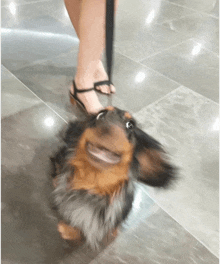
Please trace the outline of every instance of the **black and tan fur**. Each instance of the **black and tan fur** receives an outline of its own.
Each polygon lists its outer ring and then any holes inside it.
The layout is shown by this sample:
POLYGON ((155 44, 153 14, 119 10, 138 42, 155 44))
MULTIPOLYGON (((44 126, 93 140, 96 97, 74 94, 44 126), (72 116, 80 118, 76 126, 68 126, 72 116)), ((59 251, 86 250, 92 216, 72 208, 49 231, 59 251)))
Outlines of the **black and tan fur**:
POLYGON ((175 170, 169 163, 165 157, 165 153, 158 142, 138 128, 135 121, 129 113, 113 107, 108 107, 96 116, 91 116, 85 121, 78 121, 70 123, 63 139, 64 143, 63 146, 52 159, 54 169, 53 173, 55 190, 53 194, 56 207, 63 220, 58 225, 58 229, 64 239, 74 240, 84 236, 89 244, 95 249, 109 232, 114 232, 123 220, 125 220, 131 210, 134 194, 134 182, 139 181, 148 185, 158 187, 167 187, 175 176, 175 170))

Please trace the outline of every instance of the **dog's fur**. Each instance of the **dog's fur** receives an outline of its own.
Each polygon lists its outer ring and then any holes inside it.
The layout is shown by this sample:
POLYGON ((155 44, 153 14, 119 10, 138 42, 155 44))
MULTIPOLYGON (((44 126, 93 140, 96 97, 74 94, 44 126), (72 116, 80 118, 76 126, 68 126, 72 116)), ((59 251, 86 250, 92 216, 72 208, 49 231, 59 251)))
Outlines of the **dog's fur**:
POLYGON ((54 201, 59 213, 63 220, 58 225, 58 229, 64 239, 68 239, 72 240, 79 239, 81 235, 84 235, 88 243, 95 249, 108 233, 115 230, 128 215, 132 207, 134 192, 134 181, 139 181, 151 186, 160 187, 166 187, 175 177, 175 169, 169 163, 165 157, 165 153, 158 142, 138 128, 135 121, 129 113, 113 107, 108 107, 97 115, 90 116, 86 121, 78 121, 70 123, 63 139, 64 144, 51 160, 53 161, 54 193, 54 201))

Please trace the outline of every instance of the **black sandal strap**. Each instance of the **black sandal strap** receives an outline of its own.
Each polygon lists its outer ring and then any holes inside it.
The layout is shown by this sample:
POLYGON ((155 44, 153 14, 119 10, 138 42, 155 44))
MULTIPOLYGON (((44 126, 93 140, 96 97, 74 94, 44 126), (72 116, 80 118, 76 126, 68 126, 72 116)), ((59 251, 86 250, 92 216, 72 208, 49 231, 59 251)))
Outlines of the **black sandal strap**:
POLYGON ((85 106, 81 101, 80 99, 79 101, 79 98, 73 94, 72 95, 71 91, 69 91, 70 97, 71 97, 79 103, 84 109, 86 112, 86 107, 85 106))
POLYGON ((112 83, 112 82, 108 80, 103 80, 105 81, 101 81, 94 83, 94 87, 96 88, 97 86, 106 85, 111 85, 112 83))
POLYGON ((77 93, 81 93, 88 92, 94 90, 94 88, 90 88, 86 89, 77 89, 76 91, 77 93))
POLYGON ((76 93, 81 93, 88 92, 94 90, 94 86, 93 88, 83 89, 78 89, 76 86, 75 81, 73 81, 74 89, 74 94, 76 97, 76 93))

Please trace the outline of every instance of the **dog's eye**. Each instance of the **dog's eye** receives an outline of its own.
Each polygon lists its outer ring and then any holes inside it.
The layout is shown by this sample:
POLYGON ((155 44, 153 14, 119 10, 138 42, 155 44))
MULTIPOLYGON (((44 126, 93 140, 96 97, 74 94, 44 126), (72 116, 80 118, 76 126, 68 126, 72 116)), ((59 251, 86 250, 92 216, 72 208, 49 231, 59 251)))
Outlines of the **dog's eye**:
POLYGON ((126 123, 126 128, 129 129, 129 130, 134 128, 134 124, 135 125, 133 121, 129 121, 127 122, 126 123))
POLYGON ((107 112, 108 111, 104 110, 100 112, 96 117, 97 120, 104 118, 107 112))

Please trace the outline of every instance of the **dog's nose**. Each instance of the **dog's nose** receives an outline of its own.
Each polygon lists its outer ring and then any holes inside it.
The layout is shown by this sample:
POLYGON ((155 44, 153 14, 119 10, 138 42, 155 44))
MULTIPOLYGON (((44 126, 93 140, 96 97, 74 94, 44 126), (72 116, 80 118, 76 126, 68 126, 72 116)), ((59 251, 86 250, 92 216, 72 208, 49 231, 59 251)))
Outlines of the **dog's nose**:
POLYGON ((109 125, 103 125, 103 124, 99 127, 99 131, 102 137, 103 136, 110 135, 111 133, 111 126, 109 125))
POLYGON ((118 129, 119 127, 125 132, 123 128, 124 128, 124 126, 123 119, 118 111, 113 107, 108 107, 99 113, 96 118, 96 129, 100 132, 100 136, 112 135, 113 133, 115 137, 115 133, 112 132, 118 129))
POLYGON ((106 120, 102 120, 102 122, 99 122, 97 125, 97 129, 100 136, 100 137, 105 136, 110 136, 112 133, 113 128, 116 126, 110 122, 106 120))
POLYGON ((108 111, 107 110, 103 110, 96 116, 96 120, 103 120, 107 114, 108 111))
POLYGON ((108 111, 103 111, 97 115, 96 120, 96 127, 100 132, 103 135, 110 134, 111 129, 114 125, 112 121, 111 120, 110 114, 111 115, 108 111))

